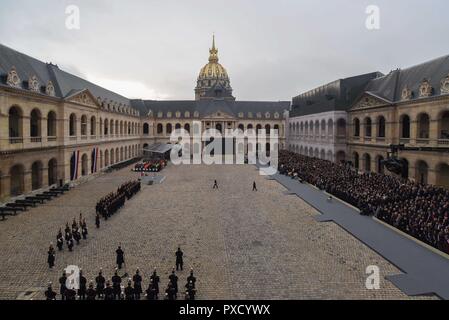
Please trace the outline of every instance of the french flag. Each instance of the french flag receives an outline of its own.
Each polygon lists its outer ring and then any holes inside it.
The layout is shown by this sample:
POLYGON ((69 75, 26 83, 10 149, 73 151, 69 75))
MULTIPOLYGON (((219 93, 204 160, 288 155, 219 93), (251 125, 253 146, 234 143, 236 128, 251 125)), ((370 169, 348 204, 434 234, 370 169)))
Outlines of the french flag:
POLYGON ((98 148, 94 148, 92 152, 92 164, 91 173, 93 173, 97 172, 97 168, 98 154, 98 148))
POLYGON ((80 153, 78 150, 73 152, 71 160, 71 180, 75 180, 78 179, 78 174, 79 168, 78 170, 79 164, 79 157, 80 153))

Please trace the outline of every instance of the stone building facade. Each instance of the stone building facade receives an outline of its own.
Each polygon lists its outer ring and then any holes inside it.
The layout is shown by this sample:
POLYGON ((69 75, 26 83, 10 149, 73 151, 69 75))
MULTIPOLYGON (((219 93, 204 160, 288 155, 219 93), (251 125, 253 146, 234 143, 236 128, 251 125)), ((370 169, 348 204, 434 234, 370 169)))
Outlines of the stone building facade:
POLYGON ((348 115, 347 111, 366 85, 368 81, 381 75, 376 72, 349 78, 337 80, 325 85, 303 93, 293 98, 292 109, 289 115, 287 122, 288 131, 287 146, 291 151, 307 156, 339 162, 343 160, 347 160, 347 129, 348 115))
POLYGON ((419 182, 449 187, 449 55, 405 69, 393 71, 389 74, 371 81, 367 86, 363 93, 350 109, 349 114, 350 132, 348 140, 348 147, 352 161, 360 171, 385 172, 382 162, 390 150, 390 145, 404 144, 404 149, 399 151, 398 157, 404 161, 406 167, 402 176, 419 182))
POLYGON ((194 120, 202 121, 203 129, 248 128, 274 130, 279 130, 281 149, 285 144, 285 113, 290 107, 290 102, 235 101, 227 72, 218 62, 218 52, 214 41, 210 54, 209 63, 201 69, 195 90, 196 100, 188 101, 155 101, 131 100, 64 71, 56 65, 42 62, 0 44, 0 202, 21 195, 62 182, 77 181, 85 179, 115 164, 141 156, 143 147, 158 142, 169 142, 170 134, 174 129, 182 127, 189 130, 194 120))

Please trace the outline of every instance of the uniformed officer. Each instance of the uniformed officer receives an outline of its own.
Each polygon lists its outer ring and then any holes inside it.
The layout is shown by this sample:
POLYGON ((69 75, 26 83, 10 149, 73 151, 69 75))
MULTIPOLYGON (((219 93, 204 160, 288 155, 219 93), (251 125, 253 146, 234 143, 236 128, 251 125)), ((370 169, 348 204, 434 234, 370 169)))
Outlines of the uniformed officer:
POLYGON ((97 295, 95 288, 94 290, 94 285, 93 281, 90 281, 88 290, 87 291, 87 300, 95 300, 96 298, 96 293, 97 295))
POLYGON ((67 278, 66 273, 67 272, 63 271, 62 277, 59 278, 60 290, 61 298, 62 300, 66 300, 66 296, 65 296, 67 288, 66 286, 67 278))
POLYGON ((121 269, 123 264, 125 263, 124 256, 124 252, 121 248, 121 246, 120 245, 116 251, 116 255, 117 255, 116 259, 116 263, 118 267, 118 269, 121 269))
POLYGON ((112 280, 112 284, 113 288, 114 299, 119 300, 121 299, 121 278, 118 274, 118 272, 117 268, 114 274, 114 275, 111 280, 112 280))
POLYGON ((175 272, 175 268, 172 269, 172 273, 169 277, 169 279, 175 290, 175 294, 179 293, 178 292, 178 278, 175 272))
POLYGON ((256 182, 254 180, 253 184, 253 188, 252 191, 258 191, 257 188, 256 182))
POLYGON ((195 287, 192 281, 188 281, 185 287, 186 289, 186 297, 185 295, 186 300, 195 300, 195 296, 196 292, 195 287))
POLYGON ((180 270, 179 269, 179 267, 182 272, 183 268, 183 252, 182 252, 180 247, 178 247, 178 249, 175 254, 176 256, 176 271, 180 270))
POLYGON ((82 228, 82 234, 83 240, 86 240, 87 238, 88 233, 87 224, 85 220, 85 218, 82 223, 81 230, 82 228))
POLYGON ((133 277, 134 287, 134 292, 135 298, 136 300, 140 300, 140 296, 143 291, 142 290, 142 277, 138 268, 137 267, 136 273, 133 277))
POLYGON ((159 293, 159 286, 160 278, 157 274, 157 272, 156 267, 153 272, 152 276, 150 276, 150 280, 153 284, 154 287, 156 291, 156 297, 159 293))
POLYGON ((128 285, 125 289, 124 291, 125 295, 125 299, 128 300, 134 300, 134 288, 132 286, 132 281, 130 278, 128 281, 128 285))
POLYGON ((55 251, 53 247, 53 245, 51 242, 48 252, 48 257, 47 261, 50 269, 52 269, 54 267, 55 259, 55 251))
POLYGON ((104 290, 104 300, 114 300, 114 290, 111 286, 109 281, 107 281, 106 284, 106 288, 104 290))
POLYGON ((96 283, 96 291, 98 295, 98 298, 101 298, 104 294, 105 284, 106 280, 103 276, 102 273, 102 269, 100 269, 99 274, 95 279, 96 283))
POLYGON ((65 294, 66 296, 66 300, 72 301, 70 300, 76 300, 76 292, 75 288, 71 288, 73 289, 67 289, 65 294))
POLYGON ((78 295, 80 300, 84 300, 86 299, 87 285, 87 279, 84 277, 83 272, 80 268, 79 275, 79 284, 78 295))
POLYGON ((73 241, 73 237, 69 232, 69 234, 67 242, 67 246, 70 252, 74 251, 73 250, 74 243, 73 241))
POLYGON ((196 282, 196 277, 194 277, 194 274, 193 267, 190 271, 190 275, 187 279, 188 284, 190 282, 194 283, 193 284, 193 288, 195 288, 196 282))
POLYGON ((64 240, 61 229, 59 229, 59 231, 57 235, 57 246, 59 251, 62 251, 63 250, 63 246, 64 240))
POLYGON ((166 295, 166 299, 169 300, 176 300, 176 290, 172 282, 169 282, 166 290, 165 291, 166 295))
POLYGON ((156 289, 153 283, 153 280, 151 279, 147 290, 146 291, 146 296, 147 300, 157 300, 158 298, 157 290, 156 289))
POLYGON ((56 300, 56 294, 57 296, 56 292, 54 292, 52 288, 52 284, 51 281, 48 285, 48 287, 46 291, 45 292, 46 300, 56 300))
POLYGON ((214 180, 214 182, 213 189, 217 189, 218 190, 219 189, 217 180, 214 180))
POLYGON ((97 212, 95 220, 96 228, 99 229, 100 227, 100 216, 97 212))

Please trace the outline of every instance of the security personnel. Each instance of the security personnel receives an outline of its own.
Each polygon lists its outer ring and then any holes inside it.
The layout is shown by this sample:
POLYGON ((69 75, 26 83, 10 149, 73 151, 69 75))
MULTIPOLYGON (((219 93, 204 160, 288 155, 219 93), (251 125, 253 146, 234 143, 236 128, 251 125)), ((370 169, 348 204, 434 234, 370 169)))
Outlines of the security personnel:
POLYGON ((96 295, 97 295, 95 288, 94 290, 94 285, 93 281, 90 281, 88 290, 87 291, 87 300, 94 300, 96 299, 96 295))
POLYGON ((114 300, 114 290, 111 286, 109 281, 107 281, 106 284, 106 288, 104 290, 104 300, 114 300))
POLYGON ((114 299, 119 300, 121 299, 121 278, 122 277, 118 276, 118 270, 116 269, 115 273, 111 280, 112 280, 112 284, 113 288, 114 299))
POLYGON ((48 289, 45 292, 46 300, 56 300, 56 294, 57 296, 56 292, 54 292, 52 288, 52 285, 51 281, 48 285, 48 289))
POLYGON ((84 219, 81 226, 82 232, 82 236, 83 240, 86 240, 87 238, 88 233, 87 224, 85 220, 86 219, 84 219))
POLYGON ((120 245, 116 251, 116 255, 117 255, 116 259, 116 263, 118 267, 118 269, 121 269, 123 264, 125 263, 124 256, 124 252, 121 248, 121 246, 120 245))
POLYGON ((176 290, 172 282, 169 282, 169 283, 166 290, 165 291, 166 295, 166 299, 169 300, 176 300, 176 290))
POLYGON ((96 283, 96 291, 99 298, 100 298, 104 295, 105 285, 106 280, 103 276, 102 273, 102 269, 100 269, 99 274, 95 279, 96 283))
POLYGON ((87 285, 87 280, 84 276, 82 271, 80 268, 79 275, 79 284, 78 295, 80 300, 84 300, 86 299, 87 285))
POLYGON ((158 295, 155 287, 153 283, 153 280, 150 280, 150 281, 147 291, 146 289, 146 294, 147 300, 156 300, 158 299, 158 295))
POLYGON ((179 246, 178 249, 175 254, 176 256, 176 271, 180 270, 179 269, 179 267, 182 272, 183 268, 183 253, 180 248, 179 246))
POLYGON ((179 293, 178 292, 178 278, 175 272, 175 268, 172 269, 172 273, 169 277, 170 281, 172 285, 175 290, 175 294, 179 293))
POLYGON ((125 295, 125 299, 128 300, 134 300, 134 288, 132 286, 132 281, 130 278, 128 281, 128 285, 125 289, 124 291, 125 295))
POLYGON ((159 293, 159 286, 160 278, 157 274, 157 271, 155 267, 153 274, 150 278, 151 283, 152 282, 154 287, 156 291, 156 297, 159 293))
POLYGON ((189 283, 192 282, 193 284, 193 288, 195 288, 196 282, 196 277, 194 277, 194 274, 193 267, 190 271, 190 275, 187 279, 188 284, 189 283))
POLYGON ((59 229, 59 231, 57 235, 57 246, 59 251, 62 251, 63 249, 63 245, 64 241, 61 229, 59 229))
POLYGON ((95 220, 96 228, 99 229, 100 227, 100 216, 97 212, 95 220))
POLYGON ((134 292, 135 298, 136 300, 140 300, 140 296, 143 291, 142 290, 142 277, 141 277, 139 269, 138 270, 137 268, 136 273, 133 277, 134 287, 134 292))
POLYGON ((74 251, 73 250, 74 242, 73 243, 73 238, 71 234, 69 234, 68 237, 67 245, 70 252, 74 251))
POLYGON ((48 252, 48 256, 47 261, 50 269, 52 269, 54 267, 55 259, 55 251, 53 247, 53 245, 51 242, 48 252))
POLYGON ((60 290, 61 298, 62 300, 66 300, 66 293, 67 289, 66 285, 67 279, 66 273, 67 272, 63 271, 62 277, 59 278, 60 290))
POLYGON ((66 300, 72 301, 70 300, 76 300, 76 292, 75 288, 71 288, 73 289, 67 289, 66 292, 66 300))
POLYGON ((192 281, 190 281, 186 284, 185 289, 186 287, 186 297, 185 295, 186 300, 195 300, 195 296, 196 292, 195 287, 192 281))

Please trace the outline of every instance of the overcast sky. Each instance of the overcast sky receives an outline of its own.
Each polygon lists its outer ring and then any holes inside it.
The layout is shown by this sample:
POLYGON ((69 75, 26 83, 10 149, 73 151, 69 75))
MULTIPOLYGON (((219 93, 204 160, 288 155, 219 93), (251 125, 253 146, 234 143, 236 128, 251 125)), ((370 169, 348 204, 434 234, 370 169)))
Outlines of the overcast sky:
POLYGON ((393 69, 411 66, 449 53, 449 43, 447 33, 449 29, 449 2, 445 0, 279 0, 228 0, 224 1, 182 0, 175 1, 121 0, 0 0, 0 42, 43 61, 56 63, 61 68, 131 98, 162 99, 193 99, 196 81, 200 68, 207 63, 213 34, 215 32, 220 61, 229 73, 234 93, 238 100, 289 100, 299 93, 340 78, 373 71, 388 72, 393 69), (67 30, 65 8, 73 3, 80 8, 80 30, 67 30), (380 9, 380 30, 368 30, 365 25, 368 16, 365 11, 368 5, 377 5, 380 9))

